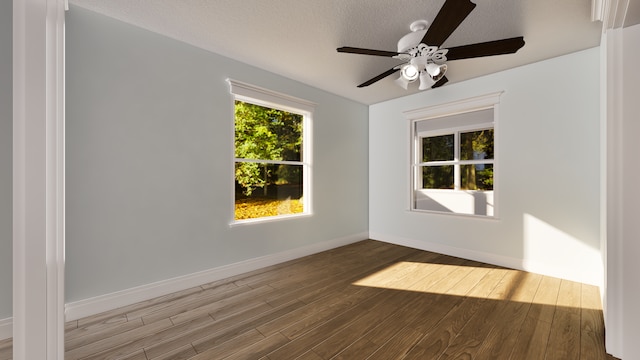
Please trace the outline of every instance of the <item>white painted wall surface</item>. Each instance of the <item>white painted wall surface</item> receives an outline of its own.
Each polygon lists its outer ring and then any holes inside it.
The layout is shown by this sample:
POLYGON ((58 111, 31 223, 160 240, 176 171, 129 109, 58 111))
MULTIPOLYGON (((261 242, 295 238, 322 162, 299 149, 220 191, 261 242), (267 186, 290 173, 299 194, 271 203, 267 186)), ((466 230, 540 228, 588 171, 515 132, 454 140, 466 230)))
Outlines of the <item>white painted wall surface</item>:
POLYGON ((460 214, 494 217, 494 195, 493 191, 462 191, 436 190, 427 189, 427 190, 420 189, 415 191, 415 208, 418 210, 435 211, 444 213, 448 212, 460 214))
POLYGON ((0 1, 0 320, 11 317, 12 313, 12 118, 12 12, 12 1, 0 1))
MULTIPOLYGON (((597 48, 584 51, 514 69, 371 106, 369 112, 369 142, 370 234, 372 238, 553 275, 600 285, 602 280, 599 234, 599 53, 597 48), (409 212, 409 168, 410 142, 409 122, 401 112, 465 99, 504 90, 500 99, 496 129, 496 161, 498 166, 496 200, 499 216, 497 220, 483 219, 460 216, 409 212)), ((472 66, 473 60, 457 61, 455 65, 472 66)))
POLYGON ((67 14, 67 230, 66 294, 68 303, 260 257, 355 235, 366 238, 368 230, 368 107, 188 45, 73 6, 67 14), (232 211, 233 107, 227 77, 317 103, 313 121, 313 216, 268 223, 229 227, 232 211))
POLYGON ((640 62, 640 25, 623 29, 623 67, 622 132, 623 136, 622 143, 623 198, 622 213, 622 269, 623 277, 622 282, 623 348, 622 359, 637 359, 640 355, 640 326, 640 307, 640 282, 638 278, 640 271, 640 223, 639 219, 640 209, 640 166, 638 166, 638 156, 640 152, 640 142, 637 138, 640 134, 640 71, 637 66, 640 62))

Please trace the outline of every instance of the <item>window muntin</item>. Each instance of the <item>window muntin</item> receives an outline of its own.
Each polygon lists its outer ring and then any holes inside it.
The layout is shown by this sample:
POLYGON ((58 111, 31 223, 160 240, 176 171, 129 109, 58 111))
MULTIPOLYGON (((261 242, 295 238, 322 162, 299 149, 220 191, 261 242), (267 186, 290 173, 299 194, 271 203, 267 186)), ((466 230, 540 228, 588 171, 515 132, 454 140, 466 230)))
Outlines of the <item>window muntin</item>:
POLYGON ((310 195, 311 173, 311 119, 313 110, 316 104, 300 99, 248 84, 228 79, 234 99, 234 175, 233 179, 234 199, 232 224, 249 223, 260 221, 294 217, 311 213, 311 199, 310 195))
POLYGON ((494 132, 492 127, 472 130, 455 130, 451 134, 441 135, 419 134, 422 154, 417 157, 424 161, 415 165, 422 170, 419 170, 423 175, 418 188, 426 189, 477 190, 493 190, 493 176, 494 132))

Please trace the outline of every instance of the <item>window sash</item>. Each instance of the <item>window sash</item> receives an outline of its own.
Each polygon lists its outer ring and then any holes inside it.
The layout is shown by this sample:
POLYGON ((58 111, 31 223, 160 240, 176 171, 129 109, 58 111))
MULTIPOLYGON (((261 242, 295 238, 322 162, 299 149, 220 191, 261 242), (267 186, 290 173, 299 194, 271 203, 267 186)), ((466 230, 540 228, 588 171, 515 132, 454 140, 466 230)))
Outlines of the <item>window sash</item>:
MULTIPOLYGON (((414 191, 421 190, 458 191, 462 191, 461 181, 462 175, 461 170, 461 166, 468 165, 479 165, 481 164, 494 165, 495 158, 486 159, 460 160, 460 138, 462 133, 466 133, 485 130, 494 130, 493 124, 478 124, 473 126, 468 126, 438 130, 434 131, 421 132, 416 134, 416 142, 414 158, 416 162, 414 165, 414 191), (424 162, 417 162, 423 158, 423 148, 422 144, 424 138, 435 137, 454 134, 454 160, 444 160, 424 162), (448 189, 424 188, 424 180, 421 168, 426 167, 448 166, 454 166, 454 189, 448 189)), ((483 190, 472 190, 475 191, 485 191, 483 190)))
POLYGON ((265 163, 271 164, 292 165, 300 165, 304 166, 309 164, 308 163, 303 161, 298 161, 276 160, 269 160, 255 159, 235 158, 234 160, 236 163, 243 162, 265 163))
POLYGON ((486 164, 493 164, 495 160, 493 159, 481 159, 477 160, 462 160, 438 161, 418 163, 413 166, 433 166, 450 165, 454 165, 458 164, 463 165, 486 164))

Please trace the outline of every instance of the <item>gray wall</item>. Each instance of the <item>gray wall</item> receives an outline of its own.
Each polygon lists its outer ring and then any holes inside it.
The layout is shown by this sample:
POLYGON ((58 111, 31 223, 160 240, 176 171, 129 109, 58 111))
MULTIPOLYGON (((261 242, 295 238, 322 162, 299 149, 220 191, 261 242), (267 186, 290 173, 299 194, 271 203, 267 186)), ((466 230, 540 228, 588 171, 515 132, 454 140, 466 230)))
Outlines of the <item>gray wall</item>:
POLYGON ((191 46, 73 6, 67 15, 66 198, 67 213, 66 242, 66 297, 70 302, 291 249, 366 233, 368 229, 368 107, 191 46), (230 227, 232 208, 233 109, 226 78, 231 78, 318 103, 313 120, 313 216, 282 221, 230 227))
POLYGON ((12 317, 12 1, 0 1, 0 319, 12 317))

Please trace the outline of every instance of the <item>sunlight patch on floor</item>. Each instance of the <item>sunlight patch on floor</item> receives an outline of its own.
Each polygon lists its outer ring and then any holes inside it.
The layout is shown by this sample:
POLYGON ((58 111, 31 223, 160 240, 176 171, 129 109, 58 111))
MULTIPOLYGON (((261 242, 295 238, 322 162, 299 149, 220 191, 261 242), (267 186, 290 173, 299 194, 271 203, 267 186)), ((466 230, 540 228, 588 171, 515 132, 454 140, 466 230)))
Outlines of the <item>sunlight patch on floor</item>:
MULTIPOLYGON (((507 299, 520 302, 530 302, 541 305, 556 306, 556 299, 534 298, 538 290, 538 285, 541 275, 511 269, 430 263, 402 261, 367 276, 354 282, 353 285, 405 291, 410 291, 453 296, 463 296, 495 300, 503 300, 507 299), (487 288, 486 284, 493 284, 494 288, 487 288), (495 287, 495 280, 499 278, 499 283, 495 287), (484 277, 487 281, 483 282, 484 277)), ((587 308, 599 310, 599 306, 595 305, 587 308)))

